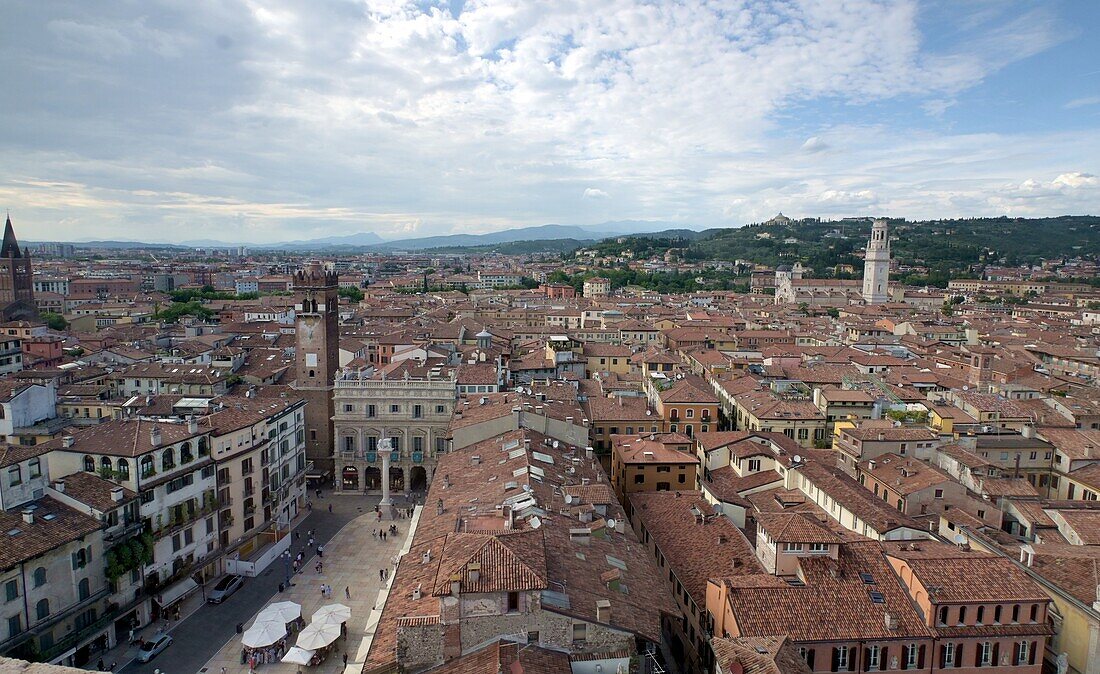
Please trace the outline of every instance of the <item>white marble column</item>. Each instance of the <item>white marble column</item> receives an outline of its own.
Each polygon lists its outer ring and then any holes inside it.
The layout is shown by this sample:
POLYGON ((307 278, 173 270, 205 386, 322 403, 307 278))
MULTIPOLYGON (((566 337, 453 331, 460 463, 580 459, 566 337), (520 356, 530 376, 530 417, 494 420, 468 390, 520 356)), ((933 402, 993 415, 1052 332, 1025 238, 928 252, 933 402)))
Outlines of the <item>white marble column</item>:
POLYGON ((382 458, 382 474, 381 478, 382 486, 382 499, 380 503, 381 506, 387 506, 392 505, 392 500, 390 494, 390 462, 391 442, 388 438, 380 439, 379 448, 382 458))

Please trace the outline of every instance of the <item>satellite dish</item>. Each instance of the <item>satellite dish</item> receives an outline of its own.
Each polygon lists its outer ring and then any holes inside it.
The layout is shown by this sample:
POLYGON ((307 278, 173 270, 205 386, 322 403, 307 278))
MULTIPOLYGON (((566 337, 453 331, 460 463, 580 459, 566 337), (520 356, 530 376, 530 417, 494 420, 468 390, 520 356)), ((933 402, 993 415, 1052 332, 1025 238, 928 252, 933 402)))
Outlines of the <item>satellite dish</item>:
POLYGON ((796 454, 793 458, 793 462, 796 463, 800 463, 802 462, 802 458, 801 456, 796 454))
POLYGON ((523 486, 522 484, 522 490, 525 492, 530 492, 531 490, 530 486, 528 484, 524 484, 523 486))
POLYGON ((954 542, 958 545, 962 545, 966 543, 967 539, 962 533, 954 535, 954 542))
POLYGON ((541 520, 537 516, 530 518, 530 526, 534 529, 538 529, 542 524, 541 520))
POLYGON ((573 496, 569 494, 566 494, 564 498, 566 504, 572 504, 573 500, 573 496))
POLYGON ((606 528, 612 529, 616 529, 617 522, 613 519, 608 519, 606 522, 606 528))

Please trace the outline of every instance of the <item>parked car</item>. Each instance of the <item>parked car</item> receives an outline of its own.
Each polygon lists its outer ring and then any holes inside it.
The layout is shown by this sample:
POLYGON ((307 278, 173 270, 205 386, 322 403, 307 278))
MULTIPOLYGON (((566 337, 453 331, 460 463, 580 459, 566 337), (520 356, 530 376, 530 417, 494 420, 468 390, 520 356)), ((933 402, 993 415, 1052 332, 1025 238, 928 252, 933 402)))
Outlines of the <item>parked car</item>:
POLYGON ((208 594, 208 602, 216 604, 222 602, 234 593, 243 585, 244 579, 242 576, 233 574, 222 577, 208 594))
POLYGON ((143 643, 140 648, 136 658, 140 662, 145 663, 150 661, 170 646, 173 642, 173 637, 158 631, 152 639, 143 643))

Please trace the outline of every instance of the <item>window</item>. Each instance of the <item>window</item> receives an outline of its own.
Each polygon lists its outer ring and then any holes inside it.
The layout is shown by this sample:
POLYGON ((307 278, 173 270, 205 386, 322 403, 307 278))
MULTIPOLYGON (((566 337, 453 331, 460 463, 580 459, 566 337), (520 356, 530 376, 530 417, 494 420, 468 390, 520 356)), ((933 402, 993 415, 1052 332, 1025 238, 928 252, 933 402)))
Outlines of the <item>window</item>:
POLYGON ((344 407, 344 412, 350 413, 353 412, 354 406, 351 404, 345 404, 344 407))
POLYGON ((8 486, 16 486, 22 484, 21 468, 17 465, 8 469, 8 486))
POLYGON ((423 414, 422 405, 417 404, 413 406, 413 412, 412 416, 416 419, 422 418, 423 414))
POLYGON ((395 414, 399 412, 400 408, 401 407, 397 404, 391 404, 390 407, 390 412, 391 414, 395 414))
POLYGON ((832 671, 836 672, 847 671, 851 671, 852 660, 848 647, 833 647, 833 664, 832 671))
POLYGON ((750 459, 748 462, 748 472, 758 472, 761 468, 761 461, 758 459, 750 459))
POLYGON ((944 489, 936 489, 934 493, 934 497, 938 499, 943 498, 944 493, 944 489))
POLYGON ((815 553, 819 554, 828 552, 828 544, 824 543, 809 543, 808 546, 808 551, 811 553, 815 553))
POLYGON ((955 666, 956 648, 955 643, 946 643, 942 646, 941 653, 941 657, 940 668, 950 668, 955 666))
POLYGON ((162 470, 165 471, 169 470, 175 467, 174 455, 173 454, 173 449, 169 448, 162 453, 162 470))
POLYGON ((946 625, 948 618, 948 610, 949 610, 947 606, 942 606, 939 610, 939 616, 938 625, 946 625))
POLYGON ((809 438, 809 433, 808 429, 804 428, 799 428, 797 431, 797 437, 801 440, 805 440, 809 438))
POLYGON ((83 464, 85 472, 95 472, 95 462, 93 457, 87 455, 83 457, 83 464))
POLYGON ((78 596, 80 601, 86 600, 91 596, 90 587, 90 581, 86 578, 80 580, 78 587, 78 596))
POLYGON ((8 627, 9 637, 14 637, 22 632, 21 620, 19 615, 8 617, 8 627))
POLYGON ((376 416, 376 406, 372 404, 366 406, 366 415, 369 419, 376 416))
POLYGON ((803 545, 800 543, 794 543, 788 542, 783 544, 783 548, 784 552, 801 552, 803 549, 803 545))
POLYGON ((677 477, 678 483, 682 484, 686 483, 686 474, 682 473, 680 473, 677 477))
POLYGON ((39 458, 33 458, 29 463, 29 477, 33 479, 41 476, 41 462, 39 458))
POLYGON ((129 480, 130 476, 129 465, 127 459, 119 459, 116 465, 118 479, 123 480, 129 480))
POLYGON ((573 634, 572 636, 574 642, 582 642, 586 640, 587 630, 587 625, 584 623, 574 623, 572 627, 573 634))
POLYGON ((13 579, 5 583, 5 601, 13 601, 19 597, 19 591, 18 580, 13 579))
POLYGON ((155 474, 154 461, 152 457, 147 455, 140 460, 140 474, 142 478, 145 478, 155 474))
POLYGON ((47 581, 47 570, 43 567, 37 567, 33 573, 33 587, 37 588, 43 586, 47 581))
POLYGON ((1031 623, 1036 623, 1037 621, 1039 604, 1032 604, 1030 610, 1030 615, 1029 619, 1031 623))
POLYGON ((917 644, 910 644, 903 647, 903 658, 902 669, 910 669, 918 667, 918 656, 919 652, 917 644))
POLYGON ((977 651, 976 664, 982 666, 989 666, 992 662, 992 643, 987 641, 979 644, 977 651))
POLYGON ((996 605, 994 609, 994 624, 1001 624, 1002 610, 1002 606, 996 605))
POLYGON ((355 447, 355 438, 350 436, 344 436, 344 451, 354 451, 355 447))
POLYGON ((511 613, 512 612, 519 612, 519 592, 509 592, 507 596, 507 611, 511 613))
POLYGON ((981 625, 984 621, 984 614, 985 606, 978 606, 977 609, 976 620, 976 624, 981 625))
POLYGON ((694 409, 690 408, 689 407, 686 411, 686 418, 694 418, 694 409))
POLYGON ((1014 655, 1013 664, 1016 665, 1028 664, 1029 658, 1029 643, 1026 641, 1021 641, 1014 644, 1014 655))
POLYGON ((1011 621, 1014 623, 1019 623, 1020 605, 1018 604, 1014 604, 1012 610, 1012 617, 1011 621))
POLYGON ((881 655, 880 647, 876 645, 872 645, 867 648, 866 655, 866 663, 869 669, 878 669, 881 655))
POLYGON ((634 484, 644 484, 645 480, 644 474, 640 473, 636 473, 634 476, 634 484))

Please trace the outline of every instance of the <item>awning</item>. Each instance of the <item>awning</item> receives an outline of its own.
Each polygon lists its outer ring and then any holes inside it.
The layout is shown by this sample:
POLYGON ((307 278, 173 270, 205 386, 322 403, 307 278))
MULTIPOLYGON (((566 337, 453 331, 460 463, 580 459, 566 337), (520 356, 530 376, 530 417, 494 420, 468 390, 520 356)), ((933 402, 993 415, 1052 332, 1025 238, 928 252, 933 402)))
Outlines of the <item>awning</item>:
POLYGON ((306 476, 307 480, 315 480, 324 479, 328 477, 328 473, 329 472, 325 471, 320 473, 307 473, 306 476))
POLYGON ((199 587, 198 583, 189 577, 182 580, 158 593, 154 598, 161 609, 167 608, 187 595, 199 587))

